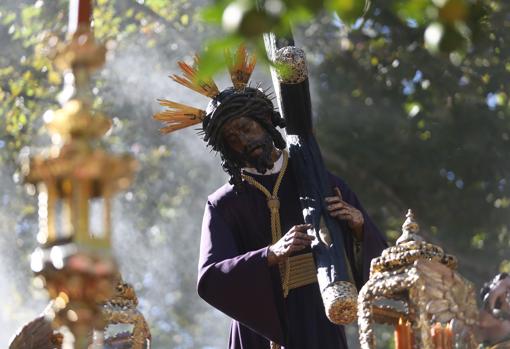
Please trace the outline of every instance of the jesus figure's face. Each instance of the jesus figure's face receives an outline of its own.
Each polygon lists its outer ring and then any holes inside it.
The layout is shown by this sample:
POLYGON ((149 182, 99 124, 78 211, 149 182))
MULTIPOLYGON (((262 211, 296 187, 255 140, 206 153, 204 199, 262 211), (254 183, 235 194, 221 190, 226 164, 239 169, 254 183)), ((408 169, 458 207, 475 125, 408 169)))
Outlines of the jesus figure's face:
POLYGON ((277 157, 277 152, 270 134, 259 122, 249 117, 241 116, 230 120, 226 122, 222 129, 222 137, 225 144, 226 144, 242 167, 255 167, 259 172, 263 173, 272 168, 277 157))

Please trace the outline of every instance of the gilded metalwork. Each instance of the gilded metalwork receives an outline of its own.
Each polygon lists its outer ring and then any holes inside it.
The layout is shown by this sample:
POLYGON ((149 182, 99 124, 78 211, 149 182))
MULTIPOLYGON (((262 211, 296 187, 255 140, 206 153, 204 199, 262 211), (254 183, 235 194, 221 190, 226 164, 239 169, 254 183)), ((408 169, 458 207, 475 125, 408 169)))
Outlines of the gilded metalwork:
POLYGON ((317 278, 315 262, 312 253, 305 253, 289 257, 289 277, 288 284, 289 290, 295 289, 313 283, 317 283, 317 278))
POLYGON ((52 55, 54 65, 62 71, 73 69, 77 67, 81 67, 86 69, 88 74, 104 65, 105 61, 106 51, 107 51, 105 46, 96 42, 94 36, 89 27, 80 25, 70 39, 64 43, 58 43, 52 55))
POLYGON ((333 323, 342 325, 351 323, 356 320, 357 304, 357 291, 355 287, 351 282, 341 281, 337 281, 325 288, 321 293, 327 317, 333 323))
POLYGON ((183 61, 178 61, 178 65, 183 76, 175 75, 170 76, 172 80, 188 88, 209 98, 213 98, 219 94, 220 92, 216 84, 212 78, 201 78, 199 71, 200 59, 198 55, 195 55, 193 65, 189 65, 183 61))
POLYGON ((244 45, 240 45, 233 55, 228 49, 225 56, 226 58, 226 62, 231 78, 233 85, 236 90, 241 91, 246 87, 256 64, 256 59, 255 55, 250 55, 244 45))
POLYGON ((287 46, 278 50, 274 59, 274 63, 276 67, 278 79, 281 82, 287 84, 297 84, 303 82, 308 78, 308 74, 305 54, 303 50, 294 46, 287 46))
POLYGON ((360 344, 363 349, 371 349, 376 347, 373 327, 374 323, 398 324, 398 319, 404 319, 410 322, 413 336, 413 349, 434 349, 431 332, 434 323, 449 324, 452 329, 454 346, 460 348, 476 348, 477 344, 472 330, 476 323, 478 314, 473 285, 454 270, 457 263, 455 257, 447 254, 439 247, 424 241, 418 234, 419 228, 410 209, 403 228, 403 234, 397 241, 397 245, 386 249, 379 258, 373 259, 371 267, 370 278, 360 292, 358 299, 358 319, 360 344), (401 305, 400 310, 394 305, 380 306, 388 301, 401 305))
MULTIPOLYGON (((105 336, 104 343, 109 349, 150 349, 151 333, 148 325, 142 314, 137 310, 138 300, 132 286, 121 279, 117 274, 115 278, 117 283, 114 293, 109 300, 97 307, 92 307, 93 310, 100 310, 104 322, 105 334, 111 332, 110 327, 119 324, 126 324, 133 325, 132 331, 116 333, 111 336, 105 336)), ((51 326, 59 323, 62 315, 66 316, 67 303, 73 295, 61 293, 52 298, 42 315, 28 323, 20 329, 10 344, 8 349, 61 349, 64 341, 63 331, 55 331, 51 326)), ((90 344, 99 344, 90 342, 95 336, 90 332, 87 338, 90 344)), ((106 295, 98 295, 100 299, 106 295)), ((97 318, 95 314, 90 318, 97 318)), ((55 291, 51 289, 50 293, 55 291)))
POLYGON ((107 323, 106 327, 117 324, 129 324, 133 325, 133 330, 128 333, 121 333, 114 336, 105 338, 105 342, 111 347, 116 348, 119 343, 132 349, 146 349, 150 348, 151 335, 149 327, 142 313, 137 309, 138 301, 135 291, 131 285, 120 280, 116 287, 115 293, 114 297, 105 303, 103 307, 103 314, 107 323))
POLYGON ((412 212, 408 212, 406 220, 402 227, 403 234, 397 241, 397 245, 388 248, 383 251, 380 257, 373 259, 371 263, 371 274, 378 272, 393 270, 411 264, 415 261, 421 259, 433 260, 446 265, 454 270, 458 263, 455 257, 445 253, 441 247, 432 244, 424 241, 422 237, 418 235, 419 227, 415 221, 412 212))
POLYGON ((167 134, 177 130, 201 123, 204 119, 206 115, 205 111, 200 109, 164 99, 158 99, 159 104, 168 108, 165 110, 157 113, 153 115, 153 118, 164 123, 164 127, 160 128, 160 132, 163 134, 167 134))

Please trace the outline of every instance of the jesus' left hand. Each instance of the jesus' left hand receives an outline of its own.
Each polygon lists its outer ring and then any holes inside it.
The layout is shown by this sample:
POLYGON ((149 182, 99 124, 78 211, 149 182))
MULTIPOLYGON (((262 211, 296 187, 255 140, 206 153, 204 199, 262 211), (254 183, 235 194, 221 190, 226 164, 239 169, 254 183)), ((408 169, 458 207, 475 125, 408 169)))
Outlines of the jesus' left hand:
POLYGON ((338 187, 335 187, 335 196, 325 198, 328 210, 331 216, 340 220, 345 220, 349 226, 355 234, 358 240, 362 240, 363 236, 363 230, 364 218, 362 212, 356 208, 349 204, 343 200, 342 195, 338 187))

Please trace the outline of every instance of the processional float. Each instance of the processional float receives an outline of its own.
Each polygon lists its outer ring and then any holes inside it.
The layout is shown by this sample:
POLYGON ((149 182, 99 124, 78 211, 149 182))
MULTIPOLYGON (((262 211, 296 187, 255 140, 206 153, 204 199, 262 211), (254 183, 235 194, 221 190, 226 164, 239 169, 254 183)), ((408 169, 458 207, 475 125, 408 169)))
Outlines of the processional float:
POLYGON ((28 325, 12 343, 10 348, 21 348, 29 342, 38 341, 40 347, 57 348, 103 348, 130 348, 141 349, 150 347, 150 331, 141 313, 136 309, 137 301, 133 288, 122 280, 111 252, 111 232, 112 228, 111 207, 114 194, 130 185, 137 163, 130 155, 113 155, 100 146, 98 141, 111 127, 110 119, 92 109, 92 95, 90 85, 90 74, 105 63, 106 47, 96 42, 91 28, 92 0, 70 0, 68 43, 54 45, 54 64, 64 73, 64 88, 59 97, 62 106, 59 110, 45 112, 46 127, 52 135, 52 145, 45 153, 31 157, 23 166, 26 184, 36 187, 38 195, 39 231, 36 237, 39 245, 31 256, 31 267, 39 284, 46 288, 52 301, 41 318, 28 325), (107 328, 117 324, 126 324, 129 331, 105 339, 103 334, 107 328), (33 338, 38 334, 44 337, 46 322, 50 322, 54 330, 49 332, 50 338, 33 338))

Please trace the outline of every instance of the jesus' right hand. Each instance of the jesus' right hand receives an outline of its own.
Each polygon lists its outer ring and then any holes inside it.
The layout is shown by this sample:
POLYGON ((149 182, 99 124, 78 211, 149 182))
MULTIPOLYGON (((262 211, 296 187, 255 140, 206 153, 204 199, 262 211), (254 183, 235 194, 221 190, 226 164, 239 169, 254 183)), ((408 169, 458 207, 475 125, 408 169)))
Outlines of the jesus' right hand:
POLYGON ((294 225, 283 237, 274 244, 269 247, 268 260, 268 265, 271 266, 282 262, 292 254, 305 248, 310 246, 315 237, 307 234, 307 230, 313 227, 309 224, 294 225))

